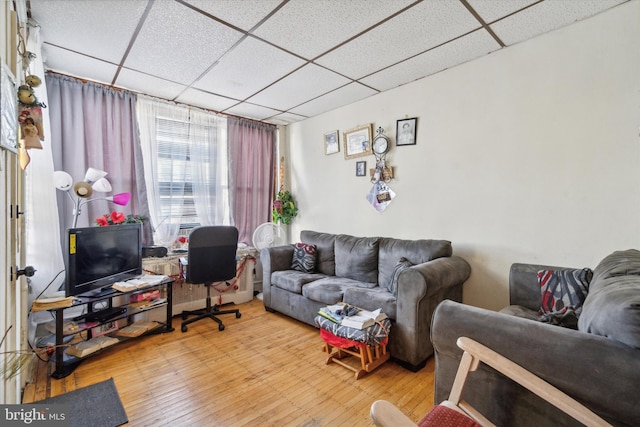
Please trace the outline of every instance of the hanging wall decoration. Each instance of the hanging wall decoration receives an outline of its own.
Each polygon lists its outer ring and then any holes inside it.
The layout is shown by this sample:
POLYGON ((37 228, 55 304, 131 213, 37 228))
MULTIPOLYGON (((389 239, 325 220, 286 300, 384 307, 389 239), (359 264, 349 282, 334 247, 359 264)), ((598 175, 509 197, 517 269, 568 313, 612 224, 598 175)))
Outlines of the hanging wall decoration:
POLYGON ((16 80, 8 66, 2 62, 0 80, 0 146, 15 153, 18 151, 17 124, 17 119, 16 80))

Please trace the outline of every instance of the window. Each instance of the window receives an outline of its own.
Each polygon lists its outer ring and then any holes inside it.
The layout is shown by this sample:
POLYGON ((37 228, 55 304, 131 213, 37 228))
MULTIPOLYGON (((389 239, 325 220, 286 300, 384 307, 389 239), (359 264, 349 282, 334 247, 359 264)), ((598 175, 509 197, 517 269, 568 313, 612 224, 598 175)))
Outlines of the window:
POLYGON ((161 117, 156 117, 157 175, 156 179, 159 199, 157 204, 159 220, 185 228, 211 223, 205 219, 211 216, 206 212, 212 210, 226 212, 225 217, 228 217, 229 208, 228 179, 226 144, 226 135, 221 135, 223 143, 218 143, 218 132, 217 126, 175 120, 161 117), (209 202, 222 203, 222 206, 206 206, 209 202), (199 199, 207 202, 200 204, 204 207, 199 210, 199 199))

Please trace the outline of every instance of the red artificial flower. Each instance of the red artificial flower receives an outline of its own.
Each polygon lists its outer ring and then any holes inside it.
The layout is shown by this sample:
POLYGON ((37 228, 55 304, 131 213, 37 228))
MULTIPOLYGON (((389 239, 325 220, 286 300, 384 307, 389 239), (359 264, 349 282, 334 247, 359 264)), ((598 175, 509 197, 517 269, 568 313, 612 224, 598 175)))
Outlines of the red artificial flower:
POLYGON ((187 243, 188 240, 187 239, 185 236, 180 236, 178 239, 178 241, 182 244, 187 243))
POLYGON ((111 220, 113 224, 119 224, 124 222, 126 218, 124 214, 121 212, 115 212, 115 211, 111 213, 111 220))
POLYGON ((96 219, 96 222, 98 226, 109 226, 108 216, 107 215, 103 215, 103 216, 96 219))

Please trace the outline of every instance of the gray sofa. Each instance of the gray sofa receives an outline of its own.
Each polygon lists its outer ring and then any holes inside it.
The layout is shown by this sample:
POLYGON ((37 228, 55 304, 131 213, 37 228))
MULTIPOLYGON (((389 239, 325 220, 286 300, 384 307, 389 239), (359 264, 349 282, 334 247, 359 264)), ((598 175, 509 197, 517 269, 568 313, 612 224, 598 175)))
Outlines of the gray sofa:
MULTIPOLYGON (((541 322, 536 319, 541 300, 537 272, 541 270, 556 270, 562 267, 530 264, 513 264, 510 271, 510 306, 503 314, 448 301, 441 304, 435 311, 431 331, 436 360, 435 401, 440 402, 448 396, 461 354, 455 343, 458 337, 467 336, 497 351, 581 402, 615 426, 637 426, 640 422, 640 407, 637 395, 640 376, 640 252, 636 250, 617 251, 602 260, 594 270, 578 322, 578 330, 541 322)), ((561 412, 489 368, 482 366, 467 383, 463 397, 498 426, 571 426, 579 424, 561 412)))
POLYGON ((421 369, 434 351, 429 338, 430 323, 434 309, 444 299, 461 300, 463 283, 470 276, 470 266, 465 260, 452 254, 451 242, 442 240, 405 240, 375 237, 357 237, 341 234, 330 234, 307 230, 301 232, 300 241, 317 246, 316 266, 313 272, 292 271, 293 245, 278 246, 264 249, 259 253, 263 267, 263 301, 266 310, 279 312, 311 325, 319 309, 324 306, 344 302, 369 310, 381 308, 393 321, 388 346, 391 356, 403 366, 414 371, 421 369), (397 279, 397 296, 387 289, 399 261, 403 256, 413 265, 395 275, 397 279))

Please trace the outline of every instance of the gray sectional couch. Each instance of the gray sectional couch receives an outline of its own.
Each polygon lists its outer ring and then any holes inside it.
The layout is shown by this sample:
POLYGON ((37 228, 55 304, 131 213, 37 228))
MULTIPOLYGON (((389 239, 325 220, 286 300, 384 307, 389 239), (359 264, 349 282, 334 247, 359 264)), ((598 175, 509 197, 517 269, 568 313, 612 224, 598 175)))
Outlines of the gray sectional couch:
MULTIPOLYGON (((436 358, 435 403, 444 400, 449 394, 462 353, 455 344, 458 337, 465 336, 478 341, 517 363, 576 399, 616 426, 640 426, 640 407, 637 394, 640 381, 640 250, 616 251, 605 258, 593 269, 593 274, 577 325, 577 330, 538 321, 541 295, 536 273, 541 270, 557 270, 563 267, 531 264, 513 264, 510 273, 510 306, 500 313, 448 301, 440 305, 435 311, 431 332, 436 358)), ((568 426, 581 425, 555 408, 485 366, 481 367, 466 385, 463 398, 499 426, 568 426)))
POLYGON ((433 351, 429 336, 432 315, 436 306, 445 299, 461 301, 463 284, 470 274, 470 266, 465 260, 452 254, 451 242, 443 240, 406 240, 378 237, 357 237, 341 234, 322 233, 308 230, 301 232, 300 241, 317 247, 315 269, 311 272, 292 270, 293 244, 263 249, 260 254, 263 271, 263 301, 266 310, 279 312, 311 325, 319 309, 324 306, 344 302, 369 310, 380 308, 391 318, 393 323, 389 338, 389 350, 392 357, 406 368, 415 371, 422 368, 433 351), (412 265, 405 269, 396 269, 401 258, 405 258, 412 265), (395 275, 396 296, 389 287, 395 275))

